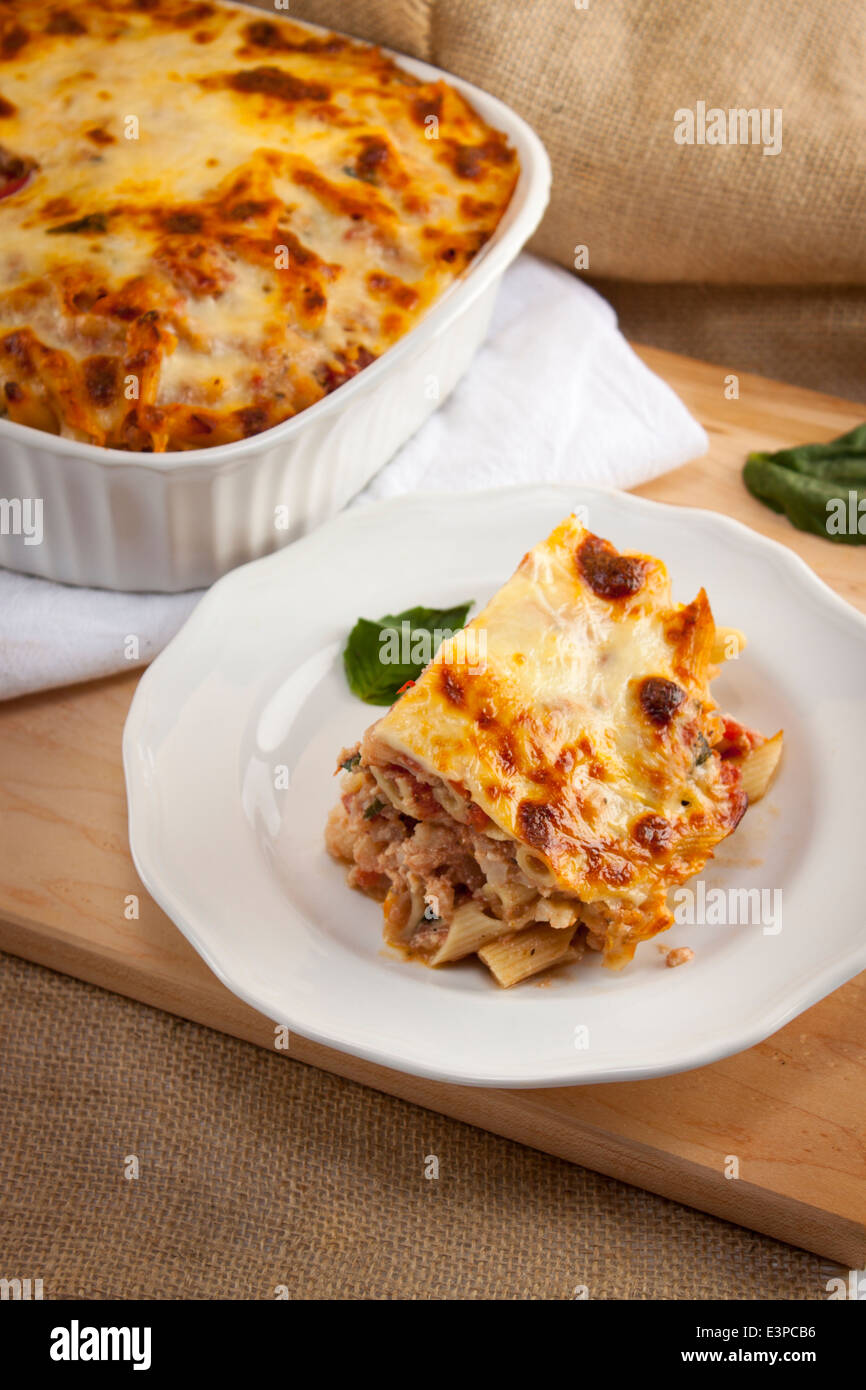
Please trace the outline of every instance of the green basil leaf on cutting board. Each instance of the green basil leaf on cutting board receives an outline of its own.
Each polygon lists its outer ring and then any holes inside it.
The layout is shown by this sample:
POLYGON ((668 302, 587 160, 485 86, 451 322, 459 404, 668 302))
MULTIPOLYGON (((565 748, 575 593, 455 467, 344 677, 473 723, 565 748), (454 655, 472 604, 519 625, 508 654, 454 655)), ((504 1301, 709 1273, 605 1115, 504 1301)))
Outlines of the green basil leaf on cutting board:
POLYGON ((743 470, 743 480, 752 495, 775 511, 785 514, 795 527, 838 543, 856 545, 866 544, 866 426, 866 422, 832 441, 780 450, 774 453, 750 453, 743 470))
POLYGON ((377 705, 391 705, 407 682, 414 682, 433 656, 440 640, 463 628, 474 599, 446 609, 417 606, 395 615, 386 615, 377 621, 359 618, 349 636, 343 655, 345 673, 352 692, 367 703, 377 705))

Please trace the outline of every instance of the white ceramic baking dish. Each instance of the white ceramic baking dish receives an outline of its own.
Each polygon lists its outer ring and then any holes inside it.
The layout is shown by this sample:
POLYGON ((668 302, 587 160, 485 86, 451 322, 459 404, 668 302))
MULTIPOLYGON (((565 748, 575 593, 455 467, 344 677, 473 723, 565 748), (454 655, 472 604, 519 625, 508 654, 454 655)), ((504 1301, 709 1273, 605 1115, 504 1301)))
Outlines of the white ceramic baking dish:
POLYGON ((420 61, 392 53, 403 67, 424 80, 446 79, 469 100, 488 123, 506 133, 519 156, 521 171, 513 197, 494 235, 464 273, 405 337, 356 377, 297 416, 248 439, 208 449, 160 454, 139 454, 87 445, 0 419, 0 499, 42 501, 42 540, 13 533, 16 508, 0 509, 0 566, 73 584, 127 590, 176 591, 208 585, 235 566, 268 553, 313 528, 340 510, 443 401, 465 370, 486 332, 501 276, 538 225, 549 197, 550 167, 544 147, 529 126, 506 105, 471 84, 420 61))

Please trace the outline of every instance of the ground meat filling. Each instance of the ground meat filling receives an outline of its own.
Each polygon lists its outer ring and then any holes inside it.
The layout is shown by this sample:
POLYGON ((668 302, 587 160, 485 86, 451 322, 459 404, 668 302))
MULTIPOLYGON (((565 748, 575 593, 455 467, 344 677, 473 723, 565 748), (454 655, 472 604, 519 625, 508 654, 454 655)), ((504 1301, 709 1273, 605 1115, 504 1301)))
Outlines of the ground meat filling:
POLYGON ((493 920, 513 925, 515 932, 532 923, 548 923, 561 929, 577 926, 587 947, 620 964, 631 958, 636 943, 671 925, 664 894, 638 905, 582 902, 573 895, 529 881, 516 859, 517 842, 510 838, 496 838, 494 823, 474 804, 463 786, 431 778, 409 757, 377 744, 374 731, 368 731, 361 743, 341 751, 337 766, 344 774, 341 797, 328 818, 325 839, 330 854, 349 865, 348 884, 383 902, 386 941, 428 961, 446 941, 456 908, 472 900, 493 920))
POLYGON ((326 830, 326 846, 333 856, 350 864, 348 883, 385 903, 386 939, 423 956, 434 954, 446 936, 456 907, 472 898, 491 909, 491 915, 503 917, 502 903, 493 888, 506 882, 520 886, 534 899, 538 890, 526 882, 515 860, 515 843, 492 838, 474 826, 457 821, 435 800, 434 787, 403 766, 386 762, 376 769, 365 766, 358 747, 342 750, 338 766, 346 773, 341 799, 330 815, 326 830), (414 815, 392 804, 374 773, 384 774, 398 791, 401 807, 412 806, 414 815))

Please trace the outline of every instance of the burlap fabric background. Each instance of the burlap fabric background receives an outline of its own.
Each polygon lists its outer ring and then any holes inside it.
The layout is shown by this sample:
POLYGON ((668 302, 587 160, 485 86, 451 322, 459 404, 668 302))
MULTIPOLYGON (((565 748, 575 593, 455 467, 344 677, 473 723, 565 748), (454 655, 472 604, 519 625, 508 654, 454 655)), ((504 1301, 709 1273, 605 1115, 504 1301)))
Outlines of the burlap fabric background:
POLYGON ((500 96, 531 122, 546 144, 554 169, 553 201, 533 248, 571 268, 576 244, 589 247, 589 277, 617 308, 624 331, 633 339, 858 399, 866 389, 866 8, 844 0, 589 0, 585 11, 566 0, 291 0, 291 14, 369 38, 441 65, 500 96), (766 157, 758 145, 682 146, 674 142, 674 112, 701 102, 721 108, 782 109, 782 153, 766 157))
POLYGON ((0 1016, 3 1020, 3 1065, 0 1069, 0 1275, 44 1279, 44 1297, 272 1299, 282 1283, 294 1299, 571 1299, 581 1283, 594 1299, 822 1299, 837 1268, 805 1253, 233 1039, 5 955, 0 957, 0 1016), (438 1181, 424 1179, 424 1159, 434 1153, 441 1163, 438 1181), (123 1179, 124 1159, 139 1157, 140 1178, 123 1179))

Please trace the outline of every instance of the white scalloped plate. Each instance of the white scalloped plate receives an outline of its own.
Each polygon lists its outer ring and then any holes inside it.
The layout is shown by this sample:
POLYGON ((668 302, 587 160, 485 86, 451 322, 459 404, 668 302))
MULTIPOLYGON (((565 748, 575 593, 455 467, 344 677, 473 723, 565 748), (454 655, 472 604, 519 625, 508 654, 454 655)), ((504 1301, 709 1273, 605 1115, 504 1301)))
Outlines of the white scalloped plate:
POLYGON ((225 984, 250 1005, 308 1038, 395 1069, 463 1084, 525 1087, 631 1079, 695 1068, 755 1044, 866 967, 862 827, 866 781, 866 620, 830 591, 792 552, 717 514, 662 505, 621 493, 549 485, 460 496, 415 496, 345 513, 287 549, 229 574, 212 588, 179 634, 143 677, 128 716, 123 745, 133 857, 145 886, 225 984), (333 760, 379 713, 351 696, 342 673, 340 650, 355 619, 424 603, 446 605, 472 597, 480 604, 510 575, 523 553, 579 505, 589 527, 621 548, 651 552, 667 562, 679 601, 706 587, 718 622, 739 627, 750 637, 746 653, 728 665, 714 688, 724 708, 769 733, 784 726, 787 745, 778 779, 703 873, 706 887, 782 890, 782 928, 773 935, 760 925, 676 926, 660 940, 696 950, 694 962, 671 970, 652 941, 621 974, 603 970, 594 955, 555 974, 543 989, 533 982, 501 992, 477 961, 433 971, 395 957, 382 947, 380 906, 353 892, 322 846, 322 826, 337 792, 333 760), (278 767, 288 770, 288 787, 275 790, 278 767))

